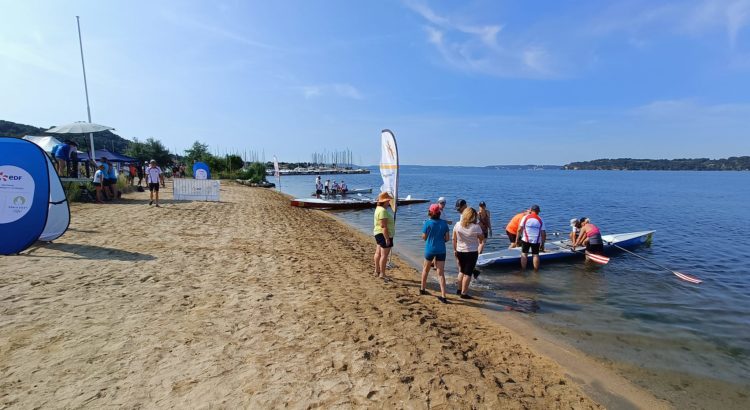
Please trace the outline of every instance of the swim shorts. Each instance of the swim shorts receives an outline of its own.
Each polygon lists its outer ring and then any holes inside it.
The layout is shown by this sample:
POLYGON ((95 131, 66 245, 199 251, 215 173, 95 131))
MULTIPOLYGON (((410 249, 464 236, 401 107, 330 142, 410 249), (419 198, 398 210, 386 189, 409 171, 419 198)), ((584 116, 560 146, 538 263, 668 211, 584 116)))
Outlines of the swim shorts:
POLYGON ((469 275, 471 275, 475 269, 479 254, 477 250, 473 252, 457 252, 456 256, 457 256, 460 272, 469 275))
POLYGON ((380 234, 375 235, 375 238, 377 245, 383 248, 389 248, 393 247, 393 238, 391 238, 390 245, 386 243, 385 237, 382 233, 380 234))
POLYGON ((522 245, 522 253, 527 254, 529 253, 529 249, 531 249, 532 256, 533 255, 539 255, 540 245, 539 243, 530 243, 523 241, 521 241, 522 245))
POLYGON ((426 261, 431 261, 434 259, 437 261, 445 261, 446 259, 446 253, 425 253, 424 257, 426 261))

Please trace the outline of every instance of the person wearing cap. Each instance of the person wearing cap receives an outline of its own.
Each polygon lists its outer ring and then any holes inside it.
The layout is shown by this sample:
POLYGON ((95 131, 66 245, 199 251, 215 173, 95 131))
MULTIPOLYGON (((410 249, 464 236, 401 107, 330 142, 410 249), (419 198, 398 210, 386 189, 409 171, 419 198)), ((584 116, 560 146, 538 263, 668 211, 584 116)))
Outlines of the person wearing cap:
POLYGON ((387 281, 389 280, 385 273, 389 254, 393 244, 393 237, 395 233, 395 220, 392 213, 388 209, 393 198, 388 192, 382 192, 377 199, 377 206, 374 215, 374 227, 373 232, 376 242, 376 250, 374 255, 375 275, 387 281))
POLYGON ((490 212, 487 210, 485 201, 481 201, 479 204, 478 218, 478 222, 486 239, 492 236, 492 229, 490 212))
POLYGON ((459 222, 461 222, 462 215, 465 209, 466 211, 467 207, 467 202, 463 199, 458 199, 455 204, 455 209, 459 214, 459 222))
POLYGON ((459 267, 459 271, 457 287, 457 292, 462 299, 472 299, 468 294, 470 282, 478 259, 478 255, 482 253, 485 245, 485 239, 477 220, 477 212, 472 208, 464 207, 467 208, 463 211, 461 221, 457 223, 453 230, 452 240, 454 253, 459 267))
POLYGON ((150 194, 150 198, 149 207, 156 201, 156 207, 159 207, 159 191, 160 181, 163 181, 163 174, 161 170, 157 165, 156 161, 152 159, 149 164, 149 166, 146 171, 147 184, 149 188, 150 194))
POLYGON ((571 231, 569 235, 569 238, 571 245, 575 245, 581 226, 579 219, 575 218, 574 218, 569 221, 571 222, 570 223, 571 231))
POLYGON ((604 255, 603 241, 600 230, 598 227, 590 222, 589 218, 583 217, 579 219, 581 228, 573 248, 575 250, 575 246, 585 246, 587 252, 602 255, 604 255))
POLYGON ((452 225, 453 222, 450 220, 445 219, 446 212, 445 214, 446 198, 444 197, 439 197, 437 201, 437 203, 440 208, 441 213, 441 217, 448 225, 452 225))
POLYGON ((508 238, 510 243, 509 248, 513 248, 517 246, 516 243, 517 235, 520 223, 523 218, 529 213, 529 209, 527 209, 515 215, 514 215, 506 226, 506 234, 508 238))
POLYGON ((427 295, 426 285, 429 272, 434 264, 437 271, 440 286, 441 296, 437 298, 443 303, 448 303, 446 298, 444 269, 446 256, 446 248, 445 244, 449 239, 449 228, 446 222, 440 218, 441 214, 441 210, 439 204, 431 204, 428 210, 428 215, 429 219, 424 222, 422 232, 422 238, 425 242, 424 259, 421 280, 420 295, 427 295))
POLYGON ((522 269, 526 269, 529 250, 531 250, 533 261, 533 267, 536 272, 539 268, 540 263, 539 256, 539 252, 544 250, 544 244, 546 240, 546 233, 542 219, 539 217, 540 209, 538 205, 532 205, 528 215, 524 216, 519 224, 519 228, 516 240, 516 247, 520 241, 522 249, 520 262, 522 269))

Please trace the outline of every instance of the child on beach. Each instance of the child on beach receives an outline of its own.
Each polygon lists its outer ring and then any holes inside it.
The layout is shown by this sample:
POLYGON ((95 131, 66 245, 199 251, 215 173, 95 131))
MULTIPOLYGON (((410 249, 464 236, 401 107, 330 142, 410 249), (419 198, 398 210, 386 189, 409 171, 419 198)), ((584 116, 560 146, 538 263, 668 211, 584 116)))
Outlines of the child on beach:
POLYGON ((159 192, 160 180, 163 185, 163 181, 164 181, 161 169, 158 167, 155 160, 151 160, 148 167, 146 171, 147 184, 149 188, 150 194, 150 198, 149 207, 156 202, 156 207, 160 207, 159 202, 159 192))
POLYGON ((100 164, 98 168, 93 177, 93 181, 92 181, 96 191, 96 203, 103 203, 102 198, 102 191, 104 176, 104 165, 100 164))

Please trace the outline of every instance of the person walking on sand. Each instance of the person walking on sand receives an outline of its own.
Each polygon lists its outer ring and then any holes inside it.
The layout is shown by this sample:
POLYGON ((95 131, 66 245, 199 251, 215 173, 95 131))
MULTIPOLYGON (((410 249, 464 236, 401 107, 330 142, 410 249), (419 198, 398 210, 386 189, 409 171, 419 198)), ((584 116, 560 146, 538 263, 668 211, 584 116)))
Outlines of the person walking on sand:
MULTIPOLYGON (((458 199, 455 204, 455 209, 459 216, 458 224, 456 226, 461 223, 463 212, 468 208, 467 203, 464 199, 458 199)), ((458 259, 455 260, 458 272, 457 279, 457 293, 460 294, 461 285, 463 278, 461 271, 461 267, 458 259)), ((469 272, 470 274, 473 272, 469 272)))
POLYGON ((506 226, 506 234, 508 238, 510 243, 509 248, 513 248, 517 246, 516 243, 517 235, 519 227, 521 220, 530 212, 527 210, 525 210, 515 215, 514 215, 506 226))
POLYGON ((449 239, 449 228, 447 224, 444 220, 440 219, 441 211, 438 204, 432 204, 429 208, 428 213, 429 219, 425 221, 422 230, 422 238, 425 242, 424 259, 421 280, 420 295, 427 295, 426 285, 428 275, 433 265, 436 267, 439 280, 441 295, 438 299, 443 303, 447 303, 445 287, 446 287, 444 272, 446 253, 446 248, 445 244, 449 239))
POLYGON ((478 218, 478 222, 486 239, 492 236, 492 229, 490 212, 487 210, 485 201, 481 201, 479 204, 478 218))
POLYGON ((583 217, 579 220, 581 228, 576 241, 573 246, 573 249, 578 246, 585 246, 587 252, 600 255, 604 255, 603 241, 600 230, 597 226, 590 222, 589 218, 583 217))
POLYGON ((480 226, 477 222, 477 212, 472 208, 466 208, 462 214, 461 222, 457 223, 453 230, 453 247, 454 253, 459 265, 459 275, 458 292, 462 299, 472 299, 468 292, 472 276, 474 270, 478 259, 478 255, 482 253, 485 245, 485 239, 480 226))
POLYGON ((156 161, 152 159, 149 164, 149 166, 146 170, 146 181, 149 188, 150 194, 150 198, 149 207, 156 202, 156 207, 160 207, 159 202, 159 191, 160 181, 163 181, 164 178, 161 169, 157 165, 156 161))
POLYGON ((546 233, 542 219, 539 217, 540 209, 538 205, 533 205, 529 210, 529 214, 523 217, 520 223, 516 241, 516 247, 520 241, 522 248, 520 261, 522 270, 526 270, 528 253, 531 249, 534 271, 538 271, 540 263, 539 256, 539 252, 544 250, 544 246, 546 239, 546 233))
POLYGON ((376 248, 374 256, 375 271, 374 274, 386 281, 390 280, 386 275, 386 267, 389 254, 393 245, 393 237, 395 233, 395 220, 393 215, 388 209, 393 198, 388 192, 382 192, 377 199, 377 206, 374 215, 374 227, 373 232, 376 243, 376 248))

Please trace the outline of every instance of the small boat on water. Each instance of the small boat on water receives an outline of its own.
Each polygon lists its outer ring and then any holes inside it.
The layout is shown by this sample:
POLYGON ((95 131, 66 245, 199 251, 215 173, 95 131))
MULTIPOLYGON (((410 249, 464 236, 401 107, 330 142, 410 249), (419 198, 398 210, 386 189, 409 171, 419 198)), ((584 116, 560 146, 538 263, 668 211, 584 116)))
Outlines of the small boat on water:
MULTIPOLYGON (((323 194, 321 195, 328 196, 342 196, 351 195, 364 194, 368 194, 372 193, 372 188, 356 188, 354 189, 350 189, 346 192, 340 193, 332 193, 328 195, 323 194)), ((313 193, 310 195, 314 196, 317 194, 313 193)))
MULTIPOLYGON (((377 205, 376 200, 369 198, 345 198, 341 199, 319 198, 299 198, 291 200, 291 206, 328 210, 347 209, 360 209, 375 208, 377 205)), ((426 199, 419 199, 408 197, 398 199, 398 205, 409 205, 430 202, 426 199)))
MULTIPOLYGON (((617 251, 617 247, 628 249, 632 249, 644 244, 649 244, 652 240, 655 230, 607 235, 602 235, 605 252, 609 250, 617 251)), ((569 240, 563 240, 547 242, 545 245, 545 252, 540 252, 540 261, 551 261, 578 258, 584 258, 583 248, 579 247, 575 253, 571 248, 571 244, 569 240)), ((485 253, 479 256, 477 266, 497 266, 518 265, 520 262, 521 250, 520 246, 515 248, 505 249, 495 252, 485 253)))

